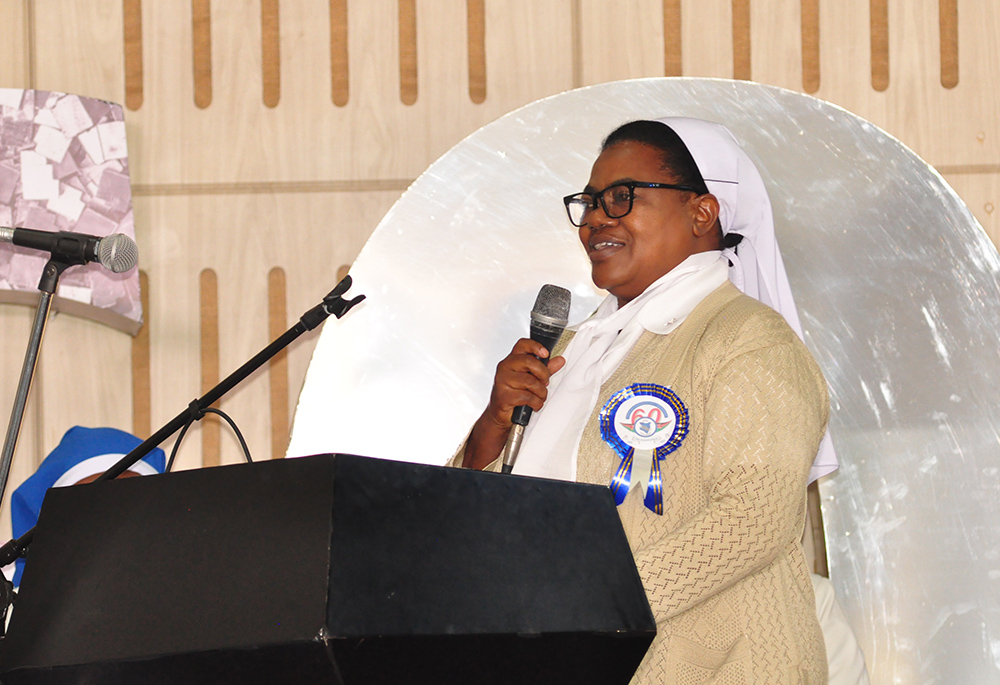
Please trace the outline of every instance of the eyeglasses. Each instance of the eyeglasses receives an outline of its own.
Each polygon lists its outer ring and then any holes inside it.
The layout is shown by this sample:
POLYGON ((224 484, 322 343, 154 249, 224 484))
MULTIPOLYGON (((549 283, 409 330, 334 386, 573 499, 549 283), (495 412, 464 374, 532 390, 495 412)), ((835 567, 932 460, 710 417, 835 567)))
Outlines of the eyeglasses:
POLYGON ((614 184, 596 193, 579 193, 567 196, 563 199, 569 219, 574 226, 581 227, 585 225, 587 215, 592 211, 596 210, 599 203, 608 218, 615 219, 623 217, 630 213, 633 207, 634 194, 635 188, 654 188, 678 190, 699 193, 704 192, 689 186, 659 183, 629 181, 614 184))

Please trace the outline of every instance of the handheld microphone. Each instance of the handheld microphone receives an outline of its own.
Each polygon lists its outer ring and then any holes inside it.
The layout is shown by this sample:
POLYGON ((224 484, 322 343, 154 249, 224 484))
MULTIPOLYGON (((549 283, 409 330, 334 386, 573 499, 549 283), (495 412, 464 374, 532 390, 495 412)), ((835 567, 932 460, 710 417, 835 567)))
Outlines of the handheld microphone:
MULTIPOLYGON (((547 283, 540 289, 530 316, 530 338, 543 344, 550 354, 555 344, 567 325, 570 310, 571 294, 567 289, 547 283)), ((533 410, 528 406, 517 406, 512 413, 513 424, 504 451, 502 473, 510 474, 520 446, 524 430, 528 423, 533 410)), ((547 359, 542 362, 547 364, 547 359)))
POLYGON ((102 237, 70 232, 53 232, 24 228, 0 227, 0 243, 11 243, 19 246, 51 253, 54 259, 59 259, 72 265, 77 265, 95 261, 115 273, 122 273, 131 269, 137 264, 138 250, 134 241, 126 235, 117 233, 102 237))

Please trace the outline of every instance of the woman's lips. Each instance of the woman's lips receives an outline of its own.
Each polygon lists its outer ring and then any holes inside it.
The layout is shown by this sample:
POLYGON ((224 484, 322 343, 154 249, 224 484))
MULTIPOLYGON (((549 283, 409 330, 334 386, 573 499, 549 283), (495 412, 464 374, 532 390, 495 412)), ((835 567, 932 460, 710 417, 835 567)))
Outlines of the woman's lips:
POLYGON ((588 253, 591 261, 600 261, 610 257, 624 247, 624 243, 613 239, 602 238, 592 241, 589 245, 588 253))

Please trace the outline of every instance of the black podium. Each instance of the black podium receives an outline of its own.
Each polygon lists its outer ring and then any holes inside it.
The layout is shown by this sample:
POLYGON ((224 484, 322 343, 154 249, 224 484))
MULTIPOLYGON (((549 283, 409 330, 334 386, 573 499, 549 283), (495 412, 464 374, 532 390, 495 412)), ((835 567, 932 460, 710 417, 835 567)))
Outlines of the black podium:
POLYGON ((627 683, 653 638, 656 628, 608 488, 340 455, 321 455, 302 459, 270 461, 54 489, 46 496, 7 637, 0 652, 0 680, 6 685, 49 683, 502 683, 627 683))

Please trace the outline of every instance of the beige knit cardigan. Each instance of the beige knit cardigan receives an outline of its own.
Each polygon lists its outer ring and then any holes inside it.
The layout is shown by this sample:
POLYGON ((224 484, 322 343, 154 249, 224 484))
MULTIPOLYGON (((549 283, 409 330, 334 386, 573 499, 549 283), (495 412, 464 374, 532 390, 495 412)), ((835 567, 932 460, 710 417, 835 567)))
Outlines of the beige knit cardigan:
POLYGON ((664 336, 646 332, 601 389, 599 400, 584 430, 579 448, 577 481, 607 485, 621 460, 600 437, 598 413, 613 393, 635 382, 655 383, 672 389, 689 411, 689 431, 679 448, 661 462, 665 511, 660 517, 643 506, 644 493, 634 488, 618 510, 657 624, 657 635, 631 682, 635 685, 658 684, 780 685, 786 683, 826 684, 827 668, 823 638, 817 619, 811 582, 800 541, 804 523, 807 475, 828 421, 829 403, 825 380, 809 352, 779 314, 726 283, 705 298, 675 331, 664 336))

